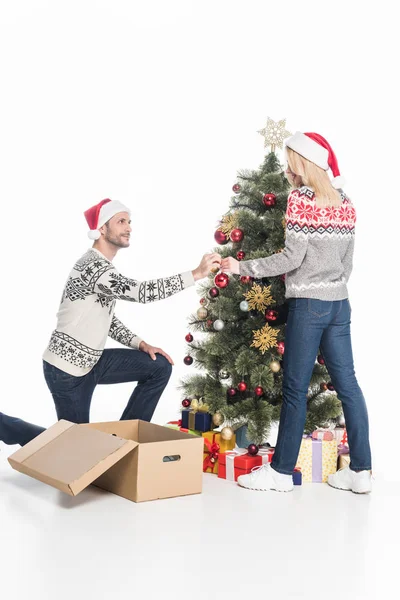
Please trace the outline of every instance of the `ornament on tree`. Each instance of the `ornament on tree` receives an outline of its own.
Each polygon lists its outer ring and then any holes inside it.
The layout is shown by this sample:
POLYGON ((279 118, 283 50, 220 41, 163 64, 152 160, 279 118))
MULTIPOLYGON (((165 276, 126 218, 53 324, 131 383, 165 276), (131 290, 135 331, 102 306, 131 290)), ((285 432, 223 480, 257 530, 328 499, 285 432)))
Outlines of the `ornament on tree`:
POLYGON ((238 227, 238 212, 236 212, 224 216, 221 221, 221 223, 219 228, 225 235, 229 237, 232 231, 238 227))
POLYGON ((218 412, 217 412, 213 415, 212 419, 213 423, 216 427, 221 426, 224 420, 222 414, 218 412))
POLYGON ((328 390, 331 391, 335 391, 335 389, 332 383, 333 382, 328 382, 327 385, 328 390))
POLYGON ((278 311, 271 309, 267 309, 265 313, 265 318, 267 321, 268 322, 275 322, 277 319, 279 315, 278 311))
POLYGON ((193 335, 190 333, 188 333, 185 337, 186 342, 191 343, 193 340, 193 335))
POLYGON ((213 325, 213 321, 210 319, 209 318, 206 322, 207 329, 208 328, 210 329, 213 325))
POLYGON ((226 441, 227 441, 231 440, 234 435, 234 431, 233 431, 232 427, 226 426, 221 431, 221 438, 226 441))
POLYGON ((242 241, 244 237, 244 233, 242 229, 236 228, 231 231, 230 236, 231 241, 235 243, 238 243, 242 241))
POLYGON ((216 331, 220 331, 224 328, 225 324, 223 320, 219 319, 218 319, 214 321, 213 326, 216 331))
POLYGON ((218 273, 219 269, 220 270, 219 266, 214 266, 216 267, 212 267, 210 270, 210 272, 214 274, 218 273))
POLYGON ((193 362, 193 358, 189 355, 184 358, 184 363, 188 366, 192 364, 193 362))
POLYGON ((185 408, 187 408, 191 406, 191 400, 187 398, 182 401, 182 406, 185 408))
POLYGON ((283 341, 279 341, 276 346, 277 352, 281 355, 283 355, 285 350, 285 345, 283 341))
POLYGON ((265 193, 263 197, 263 202, 266 207, 274 207, 276 204, 276 195, 272 193, 265 193))
POLYGON ((206 319, 208 315, 208 311, 205 307, 201 306, 197 311, 197 315, 200 320, 204 320, 206 319))
POLYGON ((247 389, 247 383, 246 385, 245 381, 241 381, 241 383, 240 381, 237 387, 240 392, 245 392, 247 389))
POLYGON ((219 288, 222 289, 227 287, 229 283, 229 276, 225 273, 219 273, 215 276, 214 281, 215 285, 219 288))
POLYGON ((264 393, 264 391, 263 387, 259 386, 257 386, 254 390, 254 392, 257 397, 261 397, 264 393))
POLYGON ((265 325, 264 327, 258 330, 253 330, 253 341, 251 347, 259 348, 259 351, 263 354, 270 348, 276 345, 277 335, 278 337, 278 331, 272 328, 268 325, 265 325))
POLYGON ((214 234, 214 238, 216 242, 220 245, 224 245, 228 243, 229 242, 229 238, 221 229, 217 229, 214 234))
POLYGON ((280 371, 281 367, 279 361, 274 360, 270 362, 269 366, 272 372, 277 373, 280 371))
POLYGON ((321 382, 320 387, 320 389, 322 392, 327 391, 328 388, 327 383, 323 382, 321 382))
POLYGON ((270 144, 271 148, 271 152, 275 153, 275 147, 277 146, 282 149, 283 148, 284 140, 292 134, 285 129, 286 125, 286 119, 283 119, 277 122, 268 117, 266 127, 258 131, 264 138, 264 148, 267 148, 270 144))
POLYGON ((318 355, 317 360, 320 365, 324 365, 325 363, 325 361, 322 355, 320 355, 322 354, 318 355))
POLYGON ((241 276, 240 279, 241 283, 244 284, 250 284, 252 281, 252 277, 247 275, 245 276, 241 276))
POLYGON ((211 299, 212 297, 213 299, 219 296, 219 291, 217 287, 212 287, 209 291, 208 293, 211 299))
POLYGON ((226 370, 225 369, 221 369, 219 372, 219 378, 225 380, 223 379, 228 379, 230 377, 230 373, 226 370))
POLYGON ((282 274, 281 277, 280 277, 283 282, 285 282, 286 278, 286 274, 282 274))
POLYGON ((237 194, 238 193, 241 191, 241 187, 240 184, 234 184, 232 188, 233 192, 237 194))
POLYGON ((240 302, 240 310, 244 312, 248 312, 249 310, 249 303, 245 300, 240 302))
POLYGON ((203 297, 203 298, 200 299, 200 303, 201 305, 205 305, 207 301, 207 299, 203 297))
POLYGON ((231 387, 232 388, 228 388, 227 392, 228 396, 232 398, 235 397, 237 392, 235 388, 231 387))
POLYGON ((248 446, 247 450, 249 455, 251 456, 255 456, 257 455, 259 451, 259 447, 256 444, 252 443, 248 446))
POLYGON ((271 294, 271 286, 265 287, 260 287, 262 285, 254 284, 250 290, 244 294, 245 297, 248 302, 250 311, 256 309, 263 312, 267 307, 270 304, 274 302, 273 298, 271 294))
POLYGON ((245 257, 246 255, 244 251, 238 251, 236 256, 238 261, 242 261, 245 257))

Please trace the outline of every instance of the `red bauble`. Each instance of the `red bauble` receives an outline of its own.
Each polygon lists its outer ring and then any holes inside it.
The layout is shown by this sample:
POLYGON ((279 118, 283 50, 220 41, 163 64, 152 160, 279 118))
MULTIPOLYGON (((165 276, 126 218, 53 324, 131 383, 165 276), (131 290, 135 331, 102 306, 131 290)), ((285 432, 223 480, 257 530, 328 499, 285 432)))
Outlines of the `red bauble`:
POLYGON ((247 385, 244 381, 240 381, 242 382, 239 382, 238 387, 239 391, 243 392, 247 390, 247 385))
POLYGON ((227 393, 230 397, 234 397, 235 396, 237 392, 236 393, 236 389, 231 387, 232 388, 228 388, 227 393))
POLYGON ((325 363, 325 361, 322 355, 318 355, 317 360, 319 364, 324 365, 325 363))
POLYGON ((285 282, 286 276, 286 274, 282 274, 284 275, 281 275, 281 279, 284 283, 285 282))
POLYGON ((206 298, 201 298, 200 300, 200 304, 203 305, 206 303, 206 298))
POLYGON ((282 355, 283 355, 285 350, 285 346, 284 342, 278 342, 276 346, 277 352, 282 355))
POLYGON ((215 298, 219 296, 219 292, 218 288, 214 287, 210 289, 208 293, 211 298, 215 298))
POLYGON ((256 444, 250 443, 247 449, 248 450, 248 454, 252 456, 256 456, 258 454, 259 450, 258 446, 256 444))
POLYGON ((265 313, 265 319, 269 322, 274 322, 278 318, 279 314, 278 312, 272 309, 267 309, 265 313))
POLYGON ((261 386, 257 386, 254 391, 255 395, 259 397, 263 395, 264 391, 262 387, 261 386))
POLYGON ((227 287, 229 283, 229 276, 225 273, 219 273, 214 277, 214 282, 217 287, 222 289, 227 287))
POLYGON ((213 321, 210 319, 209 318, 206 322, 207 327, 210 328, 213 326, 213 321))
POLYGON ((184 358, 184 363, 189 366, 190 365, 193 363, 193 358, 189 355, 184 358))
POLYGON ((252 281, 252 277, 247 275, 248 276, 241 276, 240 279, 241 283, 246 284, 250 284, 252 281))
POLYGON ((244 231, 238 228, 237 229, 233 229, 230 234, 230 238, 232 242, 237 243, 242 241, 244 237, 244 231))
POLYGON ((185 399, 182 401, 182 405, 184 408, 188 408, 191 404, 191 400, 189 399, 185 399))
POLYGON ((193 335, 190 333, 188 333, 185 337, 186 342, 191 343, 193 340, 193 335))
POLYGON ((219 229, 217 229, 214 234, 214 238, 216 242, 220 245, 224 245, 228 243, 229 239, 227 235, 221 230, 219 229))
POLYGON ((328 382, 327 386, 328 390, 333 391, 335 391, 335 389, 332 383, 330 382, 328 382))
POLYGON ((245 252, 243 251, 238 251, 237 254, 237 260, 240 261, 244 259, 245 257, 245 252))
POLYGON ((268 193, 263 196, 263 201, 265 206, 268 207, 272 207, 276 205, 276 195, 272 193, 268 193))
POLYGON ((238 184, 234 184, 232 188, 233 192, 238 193, 241 191, 241 186, 238 184))

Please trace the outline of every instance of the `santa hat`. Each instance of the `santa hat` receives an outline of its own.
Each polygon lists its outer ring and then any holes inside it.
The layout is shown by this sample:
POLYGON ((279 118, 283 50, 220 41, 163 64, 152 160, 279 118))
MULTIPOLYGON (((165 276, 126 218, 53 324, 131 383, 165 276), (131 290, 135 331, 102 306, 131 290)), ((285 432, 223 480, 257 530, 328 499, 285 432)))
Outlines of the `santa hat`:
POLYGON ((316 133, 307 133, 297 132, 285 141, 285 145, 326 171, 330 168, 333 174, 332 185, 335 189, 339 189, 343 187, 345 182, 344 178, 340 174, 337 159, 330 145, 325 138, 316 133))
POLYGON ((98 240, 101 236, 99 229, 116 214, 122 212, 126 212, 130 215, 131 214, 130 209, 118 201, 114 201, 110 199, 104 199, 96 205, 90 208, 83 213, 89 226, 88 237, 93 240, 98 240))

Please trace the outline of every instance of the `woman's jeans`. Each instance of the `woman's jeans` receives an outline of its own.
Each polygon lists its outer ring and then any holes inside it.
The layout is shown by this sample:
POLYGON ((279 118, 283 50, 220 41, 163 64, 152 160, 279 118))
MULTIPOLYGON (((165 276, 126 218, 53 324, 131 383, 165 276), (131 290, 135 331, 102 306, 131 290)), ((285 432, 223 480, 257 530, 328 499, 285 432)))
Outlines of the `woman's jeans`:
POLYGON ((332 383, 342 403, 348 437, 351 462, 350 467, 353 471, 371 470, 371 454, 369 442, 369 430, 368 415, 365 400, 355 375, 352 352, 350 326, 351 308, 348 299, 336 301, 327 301, 305 298, 290 298, 289 303, 289 314, 286 328, 283 382, 283 402, 281 412, 278 437, 272 465, 275 470, 284 474, 292 474, 297 461, 306 420, 307 402, 307 393, 319 348, 324 359, 332 383))
MULTIPOLYGON (((171 365, 163 355, 157 354, 155 361, 146 353, 135 349, 106 349, 97 363, 89 373, 80 377, 73 376, 43 361, 44 376, 54 401, 58 419, 63 419, 76 423, 88 423, 91 401, 95 387, 99 384, 109 384, 138 381, 120 420, 140 419, 146 421, 150 421, 163 391, 168 383, 172 370, 171 365)), ((0 440, 8 444, 25 444, 44 431, 44 428, 0 413, 0 440)))

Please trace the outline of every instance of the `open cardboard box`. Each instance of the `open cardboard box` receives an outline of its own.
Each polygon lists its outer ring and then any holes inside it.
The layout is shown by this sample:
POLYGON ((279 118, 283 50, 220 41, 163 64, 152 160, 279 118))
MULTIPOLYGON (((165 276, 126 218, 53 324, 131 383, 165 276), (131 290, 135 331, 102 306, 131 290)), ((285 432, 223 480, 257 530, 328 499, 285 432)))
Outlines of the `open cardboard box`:
POLYGON ((13 468, 71 495, 75 496, 92 483, 101 488, 136 502, 200 493, 202 489, 204 438, 139 420, 81 424, 61 420, 7 458, 13 468))

